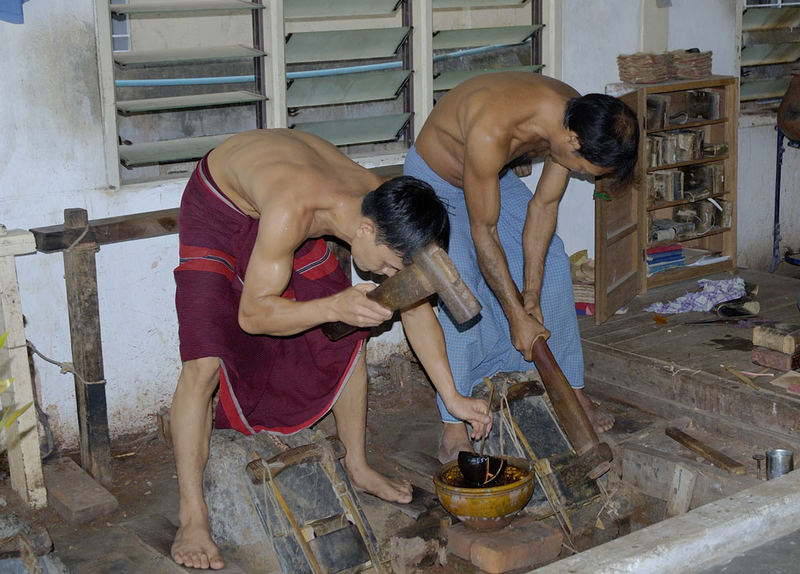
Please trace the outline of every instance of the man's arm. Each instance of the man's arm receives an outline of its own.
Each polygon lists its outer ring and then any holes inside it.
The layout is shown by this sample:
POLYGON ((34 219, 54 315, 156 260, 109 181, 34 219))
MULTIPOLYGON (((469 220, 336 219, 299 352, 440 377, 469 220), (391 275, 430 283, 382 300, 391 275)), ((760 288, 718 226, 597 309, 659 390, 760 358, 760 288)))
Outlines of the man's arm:
POLYGON ((358 327, 376 326, 392 317, 392 312, 366 297, 366 293, 374 289, 374 285, 361 284, 324 298, 301 302, 281 297, 289 282, 293 267, 294 251, 305 241, 310 224, 310 215, 301 213, 295 206, 285 207, 271 205, 259 222, 258 234, 247 268, 239 309, 239 322, 242 329, 251 334, 263 334, 277 336, 286 336, 299 333, 327 322, 342 321, 358 327))
POLYGON ((540 305, 540 297, 545 260, 548 248, 556 227, 559 204, 565 190, 569 176, 569 171, 548 157, 545 161, 543 171, 538 183, 535 195, 528 204, 525 226, 523 233, 524 274, 523 297, 525 311, 540 322, 543 320, 540 305))
POLYGON ((429 302, 425 301, 420 304, 401 313, 402 324, 409 342, 434 386, 451 414, 469 423, 472 428, 471 438, 478 439, 489 433, 492 420, 488 413, 488 406, 483 400, 463 397, 456 389, 447 358, 444 336, 440 325, 429 302))
POLYGON ((485 134, 476 135, 471 134, 465 147, 464 190, 467 208, 470 219, 470 228, 481 272, 497 298, 509 322, 512 344, 528 361, 532 360, 532 344, 538 336, 547 336, 547 332, 539 321, 530 316, 524 308, 522 295, 511 277, 506 256, 499 238, 497 227, 500 210, 500 193, 499 172, 507 162, 508 152, 508 141, 499 141, 485 134))

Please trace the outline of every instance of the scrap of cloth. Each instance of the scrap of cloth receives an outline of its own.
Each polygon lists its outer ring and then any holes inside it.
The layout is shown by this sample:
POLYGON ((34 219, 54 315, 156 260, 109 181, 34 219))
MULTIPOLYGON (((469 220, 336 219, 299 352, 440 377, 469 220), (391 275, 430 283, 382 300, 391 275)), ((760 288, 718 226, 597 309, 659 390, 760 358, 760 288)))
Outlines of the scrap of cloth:
MULTIPOLYGON (((471 233, 464 191, 446 181, 433 171, 412 146, 407 155, 404 166, 404 174, 414 176, 430 184, 448 207, 451 229, 448 253, 462 278, 482 306, 480 317, 464 325, 456 325, 448 313, 440 312, 438 316, 445 338, 448 357, 458 393, 470 397, 472 389, 486 377, 490 377, 500 371, 525 371, 536 368, 533 362, 527 362, 511 342, 509 325, 502 307, 481 273, 471 233)), ((580 335, 574 301, 570 264, 561 239, 554 234, 546 254, 540 301, 545 326, 551 334, 548 344, 572 388, 582 388, 584 368, 580 335)), ((531 190, 509 169, 500 179, 500 211, 497 228, 512 278, 519 289, 523 282, 524 259, 522 237, 531 190)), ((445 409, 442 399, 437 397, 442 421, 453 422, 458 420, 445 409)))
POLYGON ((717 280, 702 279, 698 281, 701 291, 683 295, 670 302, 656 302, 644 308, 645 311, 663 314, 674 314, 695 311, 707 312, 712 310, 715 305, 742 297, 746 294, 745 282, 740 276, 731 279, 717 280))
MULTIPOLYGON (((257 236, 259 220, 246 215, 221 192, 209 173, 207 161, 204 157, 198 164, 183 193, 179 214, 180 265, 174 270, 181 360, 188 361, 205 357, 218 357, 220 362, 220 397, 215 418, 216 428, 233 428, 245 434, 267 431, 291 434, 309 426, 325 415, 334 403, 353 371, 369 331, 360 330, 335 342, 330 341, 318 327, 293 336, 279 337, 248 334, 239 327, 238 311, 246 269, 257 236)), ((324 239, 309 239, 295 253, 291 278, 282 297, 302 301, 330 296, 350 286, 350 282, 324 239)))
POLYGON ((22 5, 26 0, 0 0, 0 20, 21 25, 24 21, 23 9, 22 5))

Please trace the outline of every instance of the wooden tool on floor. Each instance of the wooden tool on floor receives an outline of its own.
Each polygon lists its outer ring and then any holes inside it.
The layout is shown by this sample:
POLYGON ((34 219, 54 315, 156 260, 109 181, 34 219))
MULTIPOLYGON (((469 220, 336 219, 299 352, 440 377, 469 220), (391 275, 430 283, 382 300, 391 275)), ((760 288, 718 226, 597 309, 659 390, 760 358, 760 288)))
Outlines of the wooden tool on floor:
POLYGON ((586 469, 586 476, 595 480, 610 469, 610 462, 613 457, 611 450, 607 443, 601 443, 575 393, 557 363, 544 338, 540 337, 533 342, 533 359, 556 415, 563 427, 569 441, 578 456, 578 468, 586 469))
MULTIPOLYGON (((452 261, 444 250, 436 244, 431 243, 412 257, 412 263, 386 279, 375 289, 366 296, 393 311, 402 310, 434 294, 438 295, 455 321, 460 324, 468 321, 476 316, 481 310, 481 305, 461 278, 452 261)), ((358 328, 341 322, 323 324, 322 331, 329 339, 335 341, 357 330, 358 328)))
POLYGON ((687 448, 700 455, 717 467, 723 469, 732 474, 739 475, 745 473, 745 467, 741 464, 719 451, 702 442, 696 438, 689 435, 676 427, 668 427, 664 430, 666 434, 687 448))
POLYGON ((308 572, 314 574, 326 574, 334 572, 361 572, 369 566, 378 574, 390 574, 381 558, 377 543, 353 489, 339 461, 345 454, 345 448, 338 439, 331 437, 326 440, 296 447, 279 453, 268 460, 263 460, 255 453, 256 458, 248 463, 245 470, 253 486, 263 486, 263 513, 261 520, 268 525, 271 538, 283 572, 308 572), (306 481, 306 488, 297 488, 297 481, 306 481), (280 534, 273 534, 280 527, 280 534), (278 519, 273 514, 278 514, 282 517, 278 519))
POLYGON ((751 379, 738 371, 731 368, 723 364, 719 365, 726 371, 732 374, 739 380, 743 383, 746 384, 755 390, 760 391, 759 387, 753 383, 752 379, 751 379))

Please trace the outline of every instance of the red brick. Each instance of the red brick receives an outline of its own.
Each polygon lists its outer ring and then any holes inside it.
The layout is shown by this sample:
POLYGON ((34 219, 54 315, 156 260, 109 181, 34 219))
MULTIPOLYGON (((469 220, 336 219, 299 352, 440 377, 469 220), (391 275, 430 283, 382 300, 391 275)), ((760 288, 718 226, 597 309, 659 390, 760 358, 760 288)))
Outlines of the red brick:
POLYGON ((463 523, 458 523, 450 526, 447 530, 447 548, 449 552, 467 561, 471 561, 471 548, 475 540, 486 534, 479 531, 466 527, 463 523))
POLYGON ((560 553, 562 535, 560 531, 535 520, 531 517, 525 516, 516 520, 504 529, 485 533, 474 541, 471 547, 470 560, 474 565, 491 574, 497 574, 519 568, 530 567, 554 560, 560 553))
POLYGON ((800 367, 800 352, 790 355, 782 352, 761 347, 753 347, 751 355, 751 362, 755 364, 782 371, 788 371, 800 367))

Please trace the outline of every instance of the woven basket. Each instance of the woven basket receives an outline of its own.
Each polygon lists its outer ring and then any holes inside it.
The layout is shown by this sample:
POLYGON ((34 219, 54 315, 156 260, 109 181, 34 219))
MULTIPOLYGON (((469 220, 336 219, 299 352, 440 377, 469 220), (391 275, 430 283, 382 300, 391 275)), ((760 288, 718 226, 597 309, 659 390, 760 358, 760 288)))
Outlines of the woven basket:
POLYGON ((707 77, 711 75, 712 61, 712 52, 694 52, 682 50, 669 51, 668 68, 671 77, 675 79, 698 79, 707 77))
POLYGON ((712 51, 705 52, 681 50, 676 50, 659 54, 639 52, 632 54, 622 54, 617 57, 617 61, 620 80, 627 83, 646 84, 658 83, 678 79, 697 79, 711 76, 712 51))
POLYGON ((637 53, 626 55, 624 54, 617 57, 620 80, 624 82, 633 83, 657 83, 669 80, 668 59, 668 54, 657 54, 637 52, 637 53))

